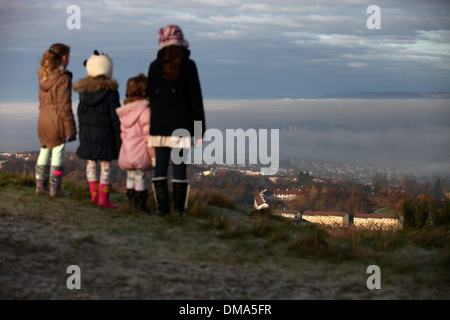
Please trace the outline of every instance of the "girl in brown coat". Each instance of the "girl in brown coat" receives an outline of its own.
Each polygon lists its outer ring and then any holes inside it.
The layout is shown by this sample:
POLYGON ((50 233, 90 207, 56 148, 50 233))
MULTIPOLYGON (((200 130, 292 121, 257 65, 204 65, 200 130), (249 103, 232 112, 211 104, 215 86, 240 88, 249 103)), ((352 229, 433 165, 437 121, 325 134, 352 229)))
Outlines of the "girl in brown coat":
POLYGON ((61 183, 64 169, 62 164, 65 147, 65 143, 76 140, 76 127, 72 110, 71 92, 72 86, 72 74, 66 70, 69 62, 70 47, 63 44, 55 43, 42 55, 41 66, 37 71, 39 75, 39 98, 40 104, 39 108, 38 131, 41 147, 36 166, 36 195, 47 193, 47 182, 50 177, 50 198, 55 196, 61 191, 61 183), (51 162, 50 167, 47 163, 51 154, 51 162))

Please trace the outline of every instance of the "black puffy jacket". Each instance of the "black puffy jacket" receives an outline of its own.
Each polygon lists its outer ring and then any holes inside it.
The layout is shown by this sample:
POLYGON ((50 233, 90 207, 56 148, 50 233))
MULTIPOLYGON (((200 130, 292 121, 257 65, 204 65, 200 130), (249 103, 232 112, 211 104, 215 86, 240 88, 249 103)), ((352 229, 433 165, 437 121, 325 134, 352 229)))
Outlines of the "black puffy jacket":
POLYGON ((79 124, 79 138, 80 144, 77 150, 77 155, 82 159, 111 161, 118 159, 121 145, 120 132, 120 122, 116 112, 116 108, 120 107, 120 102, 117 81, 103 77, 88 77, 78 81, 73 87, 75 91, 79 92, 80 98, 77 112, 79 124))
POLYGON ((180 128, 188 130, 193 137, 194 135, 194 121, 202 121, 202 136, 205 130, 205 120, 201 88, 196 65, 194 61, 189 59, 190 51, 184 48, 184 56, 181 63, 180 70, 180 76, 172 81, 161 76, 164 62, 165 52, 164 48, 158 52, 157 57, 150 65, 148 75, 148 95, 150 100, 151 116, 150 134, 154 136, 171 136, 173 131, 180 128))

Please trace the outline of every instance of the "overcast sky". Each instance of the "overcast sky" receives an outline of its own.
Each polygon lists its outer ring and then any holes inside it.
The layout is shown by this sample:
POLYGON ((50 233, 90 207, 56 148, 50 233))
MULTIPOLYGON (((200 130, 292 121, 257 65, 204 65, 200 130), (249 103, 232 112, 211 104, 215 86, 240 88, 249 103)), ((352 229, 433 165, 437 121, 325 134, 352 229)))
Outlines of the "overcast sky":
POLYGON ((179 24, 191 46, 191 56, 197 63, 205 99, 251 99, 308 98, 337 93, 369 91, 429 91, 450 90, 450 1, 446 1, 326 0, 311 1, 289 0, 244 1, 240 0, 200 0, 178 1, 162 0, 90 1, 0 0, 0 102, 37 101, 37 76, 35 72, 43 52, 55 41, 70 44, 72 51, 69 68, 74 74, 74 81, 87 76, 82 62, 91 55, 94 49, 108 53, 115 61, 113 77, 119 81, 122 99, 126 80, 140 72, 146 72, 158 49, 157 32, 160 27, 169 24, 179 24), (71 14, 66 11, 70 5, 77 5, 81 11, 81 29, 67 29, 67 21, 71 14), (381 29, 367 29, 366 21, 373 14, 366 11, 370 5, 379 5, 381 29))

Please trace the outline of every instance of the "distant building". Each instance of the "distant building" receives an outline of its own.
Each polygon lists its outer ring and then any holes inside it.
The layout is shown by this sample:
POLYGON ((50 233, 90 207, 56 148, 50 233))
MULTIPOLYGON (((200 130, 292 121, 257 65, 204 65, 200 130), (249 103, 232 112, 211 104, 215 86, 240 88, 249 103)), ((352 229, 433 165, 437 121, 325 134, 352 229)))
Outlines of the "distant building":
POLYGON ((6 163, 8 161, 6 160, 1 160, 0 163, 0 170, 2 167, 3 163, 6 163))
POLYGON ((254 208, 258 210, 261 210, 266 209, 270 207, 270 205, 264 198, 262 194, 262 192, 259 192, 254 198, 254 208))
POLYGON ((403 217, 395 214, 378 214, 374 213, 370 214, 358 213, 353 216, 353 225, 358 228, 368 229, 373 230, 397 230, 403 228, 403 217))
POLYGON ((299 189, 297 190, 282 190, 276 189, 278 190, 273 191, 274 196, 280 200, 291 201, 298 199, 302 193, 299 189))
POLYGON ((273 210, 273 214, 277 216, 279 216, 290 219, 301 219, 301 212, 297 210, 273 210))
POLYGON ((336 212, 330 211, 332 212, 318 211, 306 211, 302 213, 301 218, 310 222, 315 223, 327 225, 334 227, 347 227, 351 224, 349 214, 342 212, 336 212))
POLYGON ((296 182, 298 179, 299 178, 295 176, 279 175, 271 175, 267 177, 271 182, 275 183, 281 180, 286 181, 292 182, 296 182))
POLYGON ((266 209, 270 207, 272 203, 272 202, 275 198, 273 194, 269 191, 266 189, 258 193, 254 198, 254 208, 258 210, 266 209))
POLYGON ((15 154, 16 159, 24 158, 29 157, 31 157, 33 154, 33 152, 20 152, 15 154))
POLYGON ((238 170, 238 172, 239 172, 246 175, 257 176, 261 175, 261 172, 260 171, 246 170, 238 170))
POLYGON ((352 216, 344 212, 306 211, 302 213, 301 218, 312 223, 322 224, 334 227, 346 227, 353 226, 357 228, 375 230, 395 230, 403 228, 403 217, 395 214, 379 214, 373 213, 369 214, 359 213, 352 216))

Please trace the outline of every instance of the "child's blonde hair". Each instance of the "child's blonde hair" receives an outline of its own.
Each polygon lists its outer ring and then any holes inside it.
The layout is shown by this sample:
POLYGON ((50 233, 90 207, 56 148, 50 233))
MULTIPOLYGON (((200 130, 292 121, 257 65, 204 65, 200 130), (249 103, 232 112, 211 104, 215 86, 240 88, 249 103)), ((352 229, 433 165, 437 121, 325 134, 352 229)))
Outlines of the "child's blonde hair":
POLYGON ((52 72, 60 70, 60 67, 62 62, 63 56, 68 56, 70 53, 70 46, 60 43, 56 43, 51 45, 49 49, 44 53, 40 63, 41 67, 36 71, 43 76, 43 81, 47 80, 48 75, 52 72))
POLYGON ((127 81, 126 99, 124 100, 124 104, 132 102, 138 100, 145 99, 146 97, 147 81, 147 77, 142 73, 140 73, 137 77, 131 78, 127 81))

